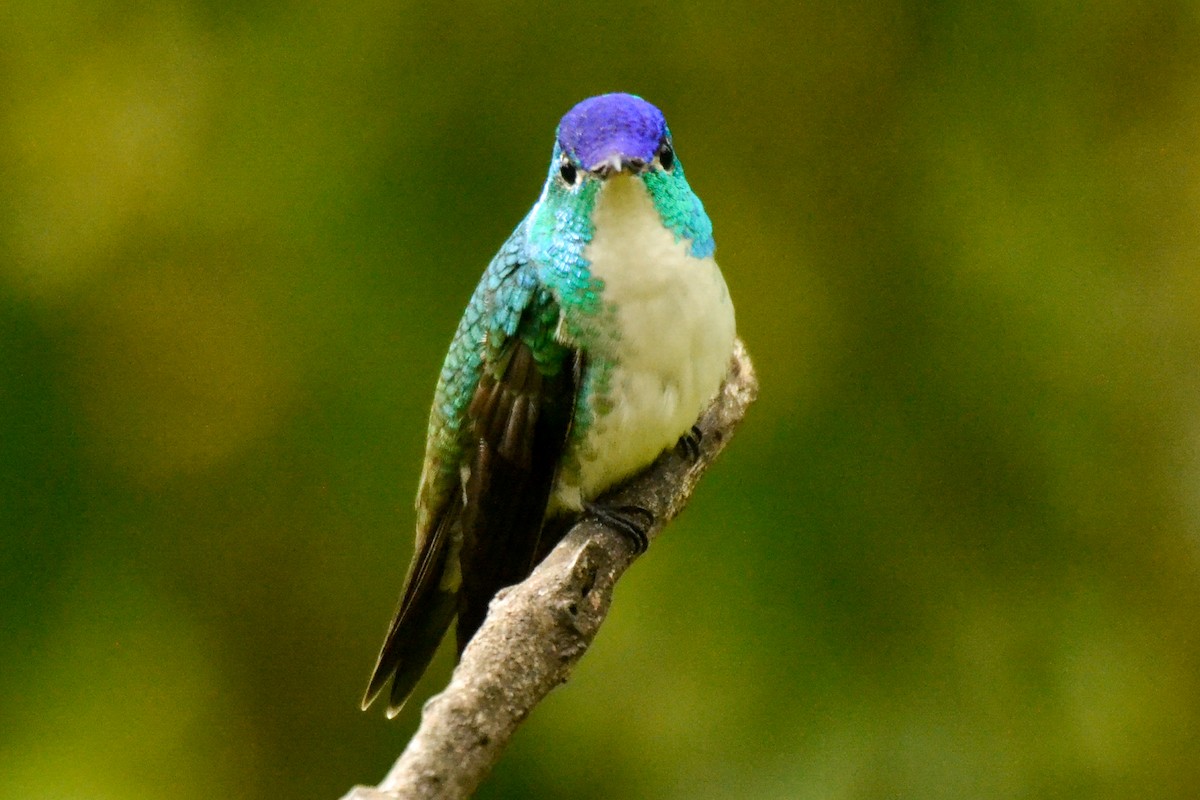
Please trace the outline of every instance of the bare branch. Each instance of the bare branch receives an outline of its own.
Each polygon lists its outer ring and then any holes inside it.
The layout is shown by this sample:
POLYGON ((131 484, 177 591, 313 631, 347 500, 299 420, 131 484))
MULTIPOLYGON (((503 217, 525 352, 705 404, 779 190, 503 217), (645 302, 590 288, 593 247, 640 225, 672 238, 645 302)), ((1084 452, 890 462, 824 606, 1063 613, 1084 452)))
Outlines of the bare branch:
MULTIPOLYGON (((453 799, 469 797, 497 761, 518 726, 550 690, 567 681, 572 669, 592 642, 609 608, 615 583, 636 556, 627 537, 592 519, 578 522, 527 580, 496 595, 485 622, 464 652, 447 688, 425 704, 420 727, 379 787, 355 787, 342 800, 453 799)), ((639 506, 652 512, 651 540, 685 507, 699 479, 727 443, 757 394, 757 384, 750 358, 738 340, 725 385, 698 422, 700 431, 699 456, 669 450, 645 471, 601 499, 615 506, 639 506)))

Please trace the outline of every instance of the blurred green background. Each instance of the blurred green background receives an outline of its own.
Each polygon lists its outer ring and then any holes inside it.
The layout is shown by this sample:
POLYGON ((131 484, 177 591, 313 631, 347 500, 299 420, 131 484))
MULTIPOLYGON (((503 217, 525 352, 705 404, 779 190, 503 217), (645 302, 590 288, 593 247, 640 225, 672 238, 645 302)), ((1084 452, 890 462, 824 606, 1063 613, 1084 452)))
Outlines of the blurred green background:
POLYGON ((714 220, 720 259, 762 381, 761 401, 684 516, 621 583, 611 617, 572 681, 535 710, 480 798, 1193 798, 1200 782, 1200 9, 1195 2, 846 3, 591 7, 547 3, 17 2, 0 8, 0 798, 329 798, 381 777, 416 725, 421 702, 449 676, 444 651, 398 721, 356 708, 411 553, 412 505, 432 384, 459 313, 485 263, 539 193, 557 120, 578 99, 607 90, 636 91, 665 109, 691 180, 714 220))

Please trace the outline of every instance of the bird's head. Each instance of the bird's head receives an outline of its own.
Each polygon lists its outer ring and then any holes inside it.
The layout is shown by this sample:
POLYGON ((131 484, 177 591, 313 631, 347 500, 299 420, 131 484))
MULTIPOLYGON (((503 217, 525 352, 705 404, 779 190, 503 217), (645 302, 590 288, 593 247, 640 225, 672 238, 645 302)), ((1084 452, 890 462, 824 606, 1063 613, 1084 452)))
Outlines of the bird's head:
POLYGON ((651 205, 634 204, 623 207, 642 209, 653 208, 663 226, 690 243, 691 254, 703 258, 713 253, 712 227, 700 201, 688 183, 674 149, 670 131, 660 109, 633 94, 612 93, 585 99, 567 112, 558 126, 552 159, 542 194, 527 220, 539 258, 563 260, 562 252, 542 253, 540 249, 569 245, 576 259, 582 257, 581 249, 594 233, 593 215, 604 196, 626 198, 633 196, 649 198, 651 205))
POLYGON ((558 128, 556 144, 558 177, 568 186, 575 186, 590 178, 602 180, 618 174, 639 175, 651 170, 672 171, 675 167, 675 156, 665 118, 659 109, 637 96, 620 93, 613 93, 586 99, 575 106, 563 117, 558 128))

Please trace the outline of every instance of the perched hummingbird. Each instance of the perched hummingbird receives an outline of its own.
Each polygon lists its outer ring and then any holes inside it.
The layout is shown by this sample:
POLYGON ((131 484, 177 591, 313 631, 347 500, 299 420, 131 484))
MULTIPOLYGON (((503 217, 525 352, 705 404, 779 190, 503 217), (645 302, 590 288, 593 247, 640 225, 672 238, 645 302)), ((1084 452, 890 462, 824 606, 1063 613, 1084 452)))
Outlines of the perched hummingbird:
POLYGON ((604 490, 633 475, 686 435, 719 388, 731 359, 735 330, 733 305, 715 260, 711 221, 686 179, 661 110, 630 94, 608 94, 582 101, 561 118, 542 195, 489 264, 464 313, 443 365, 430 417, 425 459, 418 492, 415 555, 362 704, 365 709, 394 675, 387 716, 398 714, 456 614, 459 656, 484 619, 489 602, 499 589, 523 581, 581 511, 600 515, 645 544, 645 523, 627 509, 608 509, 592 503, 604 490))

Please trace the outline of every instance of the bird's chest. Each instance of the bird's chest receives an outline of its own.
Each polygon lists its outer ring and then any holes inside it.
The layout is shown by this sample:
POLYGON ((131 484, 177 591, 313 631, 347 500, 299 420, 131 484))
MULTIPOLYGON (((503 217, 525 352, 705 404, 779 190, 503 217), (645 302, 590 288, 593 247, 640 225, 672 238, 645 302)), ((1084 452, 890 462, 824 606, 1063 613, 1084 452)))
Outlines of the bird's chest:
POLYGON ((712 257, 696 258, 688 253, 689 244, 664 227, 641 182, 631 178, 627 183, 608 187, 593 212, 594 234, 584 253, 592 275, 602 281, 602 307, 588 342, 582 344, 588 362, 580 424, 571 446, 577 472, 558 495, 567 505, 575 505, 571 491, 577 487, 581 500, 589 500, 612 484, 643 468, 687 431, 716 392, 727 370, 734 336, 734 313, 722 275, 712 257))

